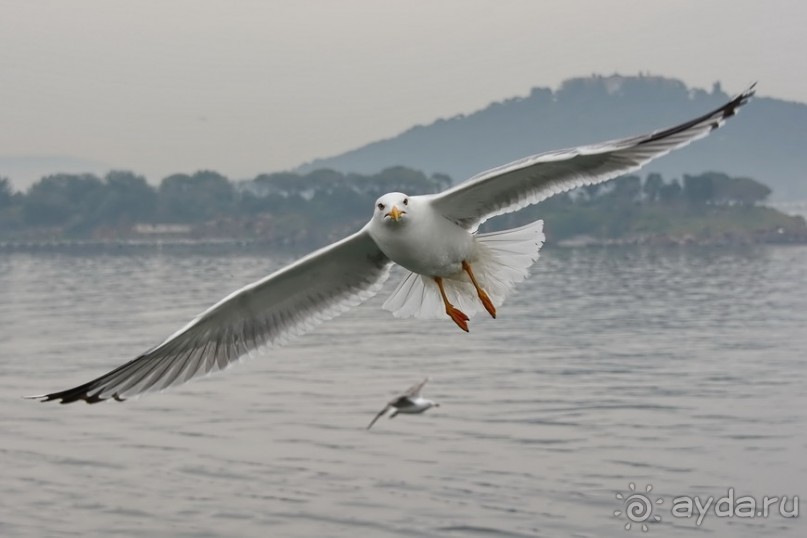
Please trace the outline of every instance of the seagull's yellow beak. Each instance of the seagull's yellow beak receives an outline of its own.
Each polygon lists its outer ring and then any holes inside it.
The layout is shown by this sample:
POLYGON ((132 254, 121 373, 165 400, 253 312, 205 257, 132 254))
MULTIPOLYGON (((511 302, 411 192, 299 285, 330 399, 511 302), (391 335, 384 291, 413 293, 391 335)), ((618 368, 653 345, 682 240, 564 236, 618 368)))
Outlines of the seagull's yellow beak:
POLYGON ((400 211, 397 207, 393 205, 393 206, 387 215, 395 221, 399 221, 401 217, 405 212, 400 211))

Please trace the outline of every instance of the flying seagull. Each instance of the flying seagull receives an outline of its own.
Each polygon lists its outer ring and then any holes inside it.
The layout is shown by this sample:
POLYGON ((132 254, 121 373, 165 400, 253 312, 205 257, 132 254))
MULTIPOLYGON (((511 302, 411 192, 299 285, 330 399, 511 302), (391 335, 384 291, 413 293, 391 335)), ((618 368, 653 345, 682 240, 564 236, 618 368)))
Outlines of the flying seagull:
POLYGON ((256 282, 239 289, 205 311, 160 344, 127 363, 80 386, 31 398, 49 401, 94 403, 109 399, 121 400, 141 394, 164 389, 225 368, 250 352, 264 346, 282 344, 376 295, 389 275, 393 262, 409 271, 383 306, 397 317, 433 318, 447 315, 466 332, 470 315, 485 309, 493 318, 508 292, 527 276, 529 267, 537 260, 544 238, 540 220, 517 229, 478 235, 478 226, 490 217, 512 212, 568 190, 605 181, 634 170, 717 129, 754 95, 754 84, 726 104, 709 113, 673 127, 648 134, 532 156, 489 170, 437 194, 411 196, 397 192, 382 195, 376 202, 371 220, 358 232, 310 254, 256 282))
POLYGON ((367 427, 368 431, 377 420, 391 409, 394 409, 389 418, 392 419, 400 413, 411 414, 419 414, 433 407, 439 407, 439 403, 421 397, 420 392, 428 380, 428 376, 420 382, 414 385, 404 392, 390 401, 373 419, 367 427))

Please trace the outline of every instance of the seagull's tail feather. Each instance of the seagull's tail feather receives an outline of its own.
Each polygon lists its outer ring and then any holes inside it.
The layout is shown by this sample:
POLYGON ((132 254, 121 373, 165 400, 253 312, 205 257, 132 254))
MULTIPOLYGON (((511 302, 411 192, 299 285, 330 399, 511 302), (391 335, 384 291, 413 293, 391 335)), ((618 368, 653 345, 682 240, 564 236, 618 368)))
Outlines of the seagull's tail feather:
MULTIPOLYGON (((528 276, 529 269, 538 259, 545 237, 543 233, 543 221, 539 220, 518 228, 479 235, 475 238, 479 247, 478 259, 471 263, 472 269, 479 284, 486 292, 495 306, 500 306, 513 287, 528 276)), ((445 316, 445 309, 437 287, 432 278, 408 272, 399 285, 383 305, 385 309, 391 311, 395 317, 414 317, 424 319, 437 319, 445 316)), ((470 316, 478 312, 484 312, 484 308, 466 274, 462 272, 443 280, 448 299, 458 308, 470 316)))
MULTIPOLYGON (((479 258, 472 266, 474 274, 479 284, 487 293, 495 306, 500 306, 515 285, 526 279, 530 268, 538 259, 540 250, 544 243, 543 220, 539 220, 518 228, 477 235, 477 241, 480 246, 479 258)), ((464 298, 471 299, 476 311, 482 311, 484 307, 478 298, 472 286, 469 284, 463 287, 465 291, 464 298)), ((462 310, 462 306, 456 305, 462 310)))
POLYGON ((445 316, 445 310, 435 282, 429 277, 406 271, 406 274, 396 289, 384 303, 382 307, 391 312, 398 318, 414 317, 424 319, 434 319, 445 316))

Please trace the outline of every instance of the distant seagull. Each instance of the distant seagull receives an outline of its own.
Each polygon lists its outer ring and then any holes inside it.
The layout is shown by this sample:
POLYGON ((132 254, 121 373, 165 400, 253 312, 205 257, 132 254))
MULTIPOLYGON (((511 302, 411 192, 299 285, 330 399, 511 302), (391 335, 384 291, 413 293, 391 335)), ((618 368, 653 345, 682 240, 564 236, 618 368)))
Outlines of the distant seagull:
POLYGON ((537 260, 544 238, 540 220, 517 229, 477 235, 479 225, 492 216, 512 212, 567 190, 604 181, 638 169, 652 160, 703 137, 719 127, 754 95, 754 85, 726 104, 709 113, 682 124, 645 135, 531 156, 477 175, 438 194, 411 196, 398 192, 383 195, 375 203, 372 218, 361 230, 229 295, 155 347, 131 361, 81 386, 32 398, 49 401, 94 403, 109 399, 121 400, 151 391, 158 391, 224 368, 261 346, 282 344, 377 294, 388 275, 393 262, 409 271, 383 306, 397 317, 435 318, 447 315, 464 331, 468 331, 469 315, 485 309, 492 317, 514 285, 527 277, 529 267, 537 260))
POLYGON ((377 420, 391 409, 394 409, 389 418, 392 419, 400 413, 409 414, 419 414, 433 407, 439 407, 439 403, 420 397, 421 390, 428 380, 428 377, 417 384, 411 387, 406 391, 389 402, 373 419, 367 427, 368 431, 377 420))

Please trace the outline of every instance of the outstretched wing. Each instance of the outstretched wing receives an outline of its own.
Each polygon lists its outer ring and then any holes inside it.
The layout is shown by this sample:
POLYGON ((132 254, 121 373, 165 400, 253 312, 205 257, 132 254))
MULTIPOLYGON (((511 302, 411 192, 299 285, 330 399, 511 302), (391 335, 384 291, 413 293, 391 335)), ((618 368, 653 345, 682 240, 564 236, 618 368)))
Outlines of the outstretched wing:
POLYGON ((390 405, 387 405, 376 415, 367 427, 368 430, 374 425, 376 421, 386 413, 391 407, 390 405))
POLYGON ((129 362, 83 385, 63 391, 32 397, 44 401, 60 400, 62 404, 82 400, 93 404, 110 398, 121 400, 146 392, 157 391, 224 368, 248 353, 265 345, 282 343, 359 304, 377 293, 388 276, 390 263, 367 233, 363 230, 334 244, 319 250, 268 276, 233 293, 201 314, 161 344, 129 362))
POLYGON ((492 216, 512 212, 552 196, 578 187, 602 182, 635 170, 652 160, 705 136, 720 126, 756 93, 753 85, 727 103, 710 113, 676 126, 644 135, 587 146, 554 151, 522 159, 482 173, 456 186, 434 195, 429 195, 430 203, 445 217, 468 229, 474 230, 483 222, 492 216))
POLYGON ((422 389, 424 385, 428 382, 429 378, 425 377, 422 381, 414 385, 401 394, 399 398, 416 398, 419 396, 422 389))

